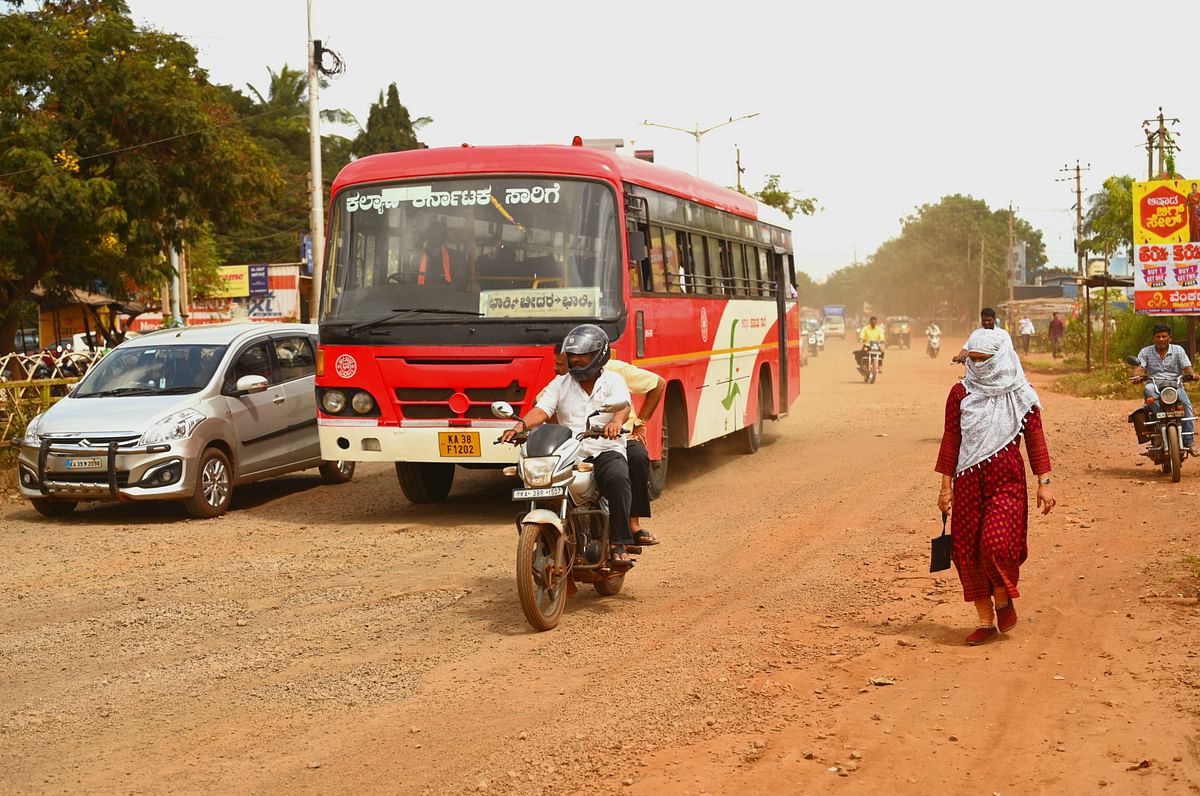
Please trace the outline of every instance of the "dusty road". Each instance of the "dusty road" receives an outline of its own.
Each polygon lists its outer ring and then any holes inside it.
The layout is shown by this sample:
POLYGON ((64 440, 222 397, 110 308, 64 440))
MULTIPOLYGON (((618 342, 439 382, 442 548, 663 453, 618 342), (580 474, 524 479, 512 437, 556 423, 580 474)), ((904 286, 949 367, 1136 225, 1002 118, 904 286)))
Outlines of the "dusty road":
POLYGON ((770 425, 763 450, 748 458, 714 447, 673 456, 670 484, 649 525, 665 542, 645 554, 616 598, 580 591, 556 632, 532 633, 521 616, 512 579, 515 544, 508 480, 494 473, 465 473, 445 506, 415 507, 403 500, 389 468, 368 467, 349 485, 325 488, 314 474, 289 477, 240 490, 231 513, 218 521, 187 521, 174 506, 91 506, 63 522, 43 519, 5 492, 0 520, 0 792, 321 792, 585 794, 902 793, 1200 793, 1200 607, 1200 546, 1195 523, 1200 467, 1194 461, 1176 486, 1139 461, 1121 405, 1071 399, 1042 389, 1060 506, 1050 517, 1033 519, 1017 629, 980 649, 962 646, 974 620, 952 572, 927 575, 928 538, 937 531, 935 459, 944 398, 957 370, 914 351, 893 351, 879 384, 866 387, 852 370, 848 343, 836 344, 803 371, 804 393, 789 419, 770 425))

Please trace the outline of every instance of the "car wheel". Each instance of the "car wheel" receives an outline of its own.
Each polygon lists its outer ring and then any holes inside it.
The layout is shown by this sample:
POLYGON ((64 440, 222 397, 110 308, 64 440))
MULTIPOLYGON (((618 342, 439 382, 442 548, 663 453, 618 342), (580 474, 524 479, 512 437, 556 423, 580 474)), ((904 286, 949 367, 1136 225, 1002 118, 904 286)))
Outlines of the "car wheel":
POLYGON ((197 468, 195 488, 193 495, 184 501, 186 510, 192 517, 205 519, 219 516, 227 510, 231 500, 233 483, 232 468, 226 455, 218 448, 207 448, 199 460, 197 468))
POLYGON ((35 511, 46 517, 60 517, 68 515, 72 513, 76 507, 77 503, 73 501, 61 501, 45 499, 32 499, 30 502, 35 511))
POLYGON ((353 478, 356 463, 352 461, 340 460, 335 461, 328 461, 321 464, 319 470, 321 476, 324 483, 329 484, 337 484, 349 482, 353 478))

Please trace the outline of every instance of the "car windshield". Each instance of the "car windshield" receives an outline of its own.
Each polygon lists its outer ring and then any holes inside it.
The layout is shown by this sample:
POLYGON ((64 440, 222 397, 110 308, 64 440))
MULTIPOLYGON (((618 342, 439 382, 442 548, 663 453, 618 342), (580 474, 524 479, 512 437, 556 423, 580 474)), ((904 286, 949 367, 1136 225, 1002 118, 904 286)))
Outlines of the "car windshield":
POLYGON ((334 203, 320 321, 324 323, 374 324, 392 314, 388 322, 423 324, 469 320, 474 323, 511 319, 617 318, 621 310, 621 277, 617 211, 613 190, 600 183, 540 176, 520 177, 507 176, 423 181, 342 191, 334 203))
POLYGON ((160 346, 141 346, 117 348, 102 359, 91 369, 72 393, 72 397, 81 398, 123 395, 177 394, 197 392, 209 384, 227 348, 223 345, 173 344, 160 346))

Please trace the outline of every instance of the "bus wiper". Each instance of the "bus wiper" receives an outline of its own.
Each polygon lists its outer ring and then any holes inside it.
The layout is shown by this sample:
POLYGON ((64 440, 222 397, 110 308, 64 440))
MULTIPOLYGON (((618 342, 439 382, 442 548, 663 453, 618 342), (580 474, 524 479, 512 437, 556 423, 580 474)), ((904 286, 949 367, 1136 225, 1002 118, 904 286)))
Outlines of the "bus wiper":
POLYGON ((392 320, 398 320, 409 314, 434 314, 471 317, 483 317, 482 313, 473 311, 444 309, 422 308, 393 308, 388 314, 377 318, 351 325, 347 329, 347 333, 353 333, 374 327, 392 320))

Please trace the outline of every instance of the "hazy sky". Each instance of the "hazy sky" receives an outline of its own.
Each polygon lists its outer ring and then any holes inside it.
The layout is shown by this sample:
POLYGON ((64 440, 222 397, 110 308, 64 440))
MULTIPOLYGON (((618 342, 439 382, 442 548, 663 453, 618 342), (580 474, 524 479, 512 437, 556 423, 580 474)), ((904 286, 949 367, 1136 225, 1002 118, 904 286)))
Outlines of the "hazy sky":
MULTIPOLYGON (((735 184, 735 145, 741 146, 745 185, 757 191, 767 174, 779 173, 785 188, 818 198, 823 211, 795 222, 797 265, 818 280, 900 233, 900 217, 949 193, 968 193, 999 209, 1010 204, 1044 234, 1051 265, 1073 267, 1074 184, 1055 182, 1077 158, 1092 169, 1083 176, 1085 197, 1112 173, 1145 177, 1146 160, 1141 122, 1163 110, 1180 118, 1178 169, 1187 176, 1200 158, 1200 106, 1180 64, 1200 10, 1185 2, 1143 11, 1128 2, 878 2, 666 2, 613 0, 595 4, 517 0, 506 2, 405 3, 362 0, 313 0, 314 35, 342 55, 348 69, 321 95, 322 108, 344 107, 365 122, 369 106, 392 81, 412 115, 434 118, 419 134, 429 145, 569 143, 572 136, 622 138, 655 151, 657 162, 692 172, 696 143, 691 135, 640 125, 644 119, 684 128, 707 127, 734 116, 757 112, 760 116, 713 131, 701 139, 701 175, 724 185, 735 184), (1182 31, 1182 44, 1161 50, 1137 40, 1138 31, 1182 31)), ((197 47, 213 81, 267 90, 267 67, 305 66, 306 0, 128 0, 136 22, 181 35, 197 47)))

